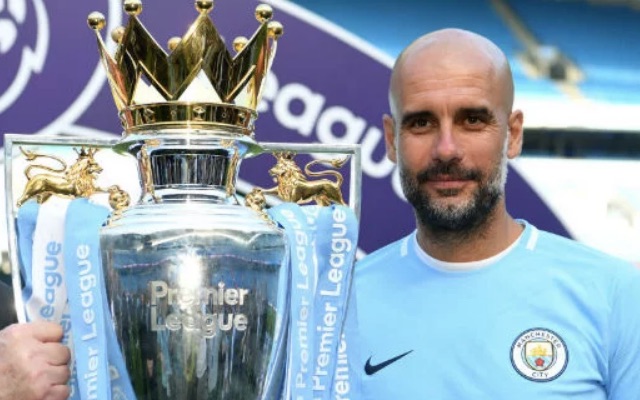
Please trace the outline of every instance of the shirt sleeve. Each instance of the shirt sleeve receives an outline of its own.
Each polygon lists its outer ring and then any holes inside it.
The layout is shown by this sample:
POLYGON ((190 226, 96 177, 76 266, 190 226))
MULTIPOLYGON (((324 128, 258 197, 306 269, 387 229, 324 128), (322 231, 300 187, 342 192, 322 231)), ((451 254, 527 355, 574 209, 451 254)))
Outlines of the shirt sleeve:
POLYGON ((622 278, 616 288, 612 305, 612 315, 609 334, 611 339, 609 351, 608 400, 640 400, 640 269, 633 266, 631 271, 622 278))

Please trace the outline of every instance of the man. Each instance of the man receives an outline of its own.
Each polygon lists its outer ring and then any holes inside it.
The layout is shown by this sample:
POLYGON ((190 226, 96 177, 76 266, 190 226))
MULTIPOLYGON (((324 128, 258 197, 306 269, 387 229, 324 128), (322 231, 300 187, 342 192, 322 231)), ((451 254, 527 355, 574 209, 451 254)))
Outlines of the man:
POLYGON ((446 29, 423 36, 406 48, 394 66, 390 87, 390 115, 383 118, 388 158, 398 165, 404 194, 415 211, 417 230, 405 238, 370 255, 357 265, 355 279, 362 359, 364 399, 441 400, 484 399, 553 400, 573 398, 584 400, 640 400, 640 270, 569 240, 539 230, 527 222, 513 219, 506 210, 504 191, 508 160, 520 155, 523 137, 523 112, 512 110, 514 92, 512 75, 505 55, 488 39, 462 30, 446 29))
POLYGON ((60 343, 63 333, 60 325, 48 322, 36 322, 25 324, 13 324, 5 328, 5 324, 14 322, 15 315, 10 288, 0 281, 0 308, 2 312, 0 316, 0 362, 0 400, 66 400, 69 396, 69 388, 66 384, 70 375, 68 364, 70 357, 69 348, 60 343))

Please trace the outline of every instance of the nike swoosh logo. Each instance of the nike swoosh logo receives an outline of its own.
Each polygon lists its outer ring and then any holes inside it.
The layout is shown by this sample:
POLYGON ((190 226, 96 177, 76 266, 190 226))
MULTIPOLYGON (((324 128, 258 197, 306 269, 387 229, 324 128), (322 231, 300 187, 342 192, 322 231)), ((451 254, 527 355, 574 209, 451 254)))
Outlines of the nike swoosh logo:
POLYGON ((378 364, 374 365, 371 364, 371 356, 367 361, 364 368, 366 374, 370 376, 376 373, 382 369, 388 366, 404 357, 414 351, 411 350, 404 353, 387 360, 378 364))

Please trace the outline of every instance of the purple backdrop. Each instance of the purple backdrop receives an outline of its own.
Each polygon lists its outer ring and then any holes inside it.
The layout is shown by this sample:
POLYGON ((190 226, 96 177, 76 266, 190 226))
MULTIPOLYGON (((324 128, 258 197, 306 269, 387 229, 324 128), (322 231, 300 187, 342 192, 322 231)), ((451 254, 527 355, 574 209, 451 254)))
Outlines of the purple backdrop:
MULTIPOLYGON (((255 136, 261 141, 286 142, 363 143, 363 186, 361 248, 367 253, 413 230, 414 222, 410 208, 395 192, 392 185, 393 167, 384 157, 384 144, 381 129, 381 115, 387 111, 387 88, 390 71, 389 64, 336 29, 288 3, 275 5, 275 19, 285 24, 285 34, 280 41, 271 79, 266 89, 255 136)), ((26 133, 119 134, 120 127, 111 95, 102 76, 91 79, 98 66, 98 54, 93 34, 86 24, 86 16, 95 9, 104 13, 110 26, 103 32, 103 36, 122 20, 120 1, 112 0, 72 3, 51 2, 45 5, 43 0, 24 0, 26 13, 22 15, 14 10, 0 9, 0 18, 16 28, 17 34, 14 41, 0 40, 0 133, 26 133)), ((541 228, 567 235, 567 231, 539 197, 515 170, 511 168, 507 188, 508 208, 514 216, 527 219, 541 228)), ((171 7, 148 1, 140 18, 160 43, 165 43, 170 37, 182 35, 197 13, 189 2, 172 3, 171 7)), ((228 43, 237 35, 250 36, 258 26, 253 16, 256 1, 227 0, 217 2, 212 17, 228 43)), ((269 157, 244 162, 241 178, 258 185, 272 186, 266 170, 274 161, 269 157)))

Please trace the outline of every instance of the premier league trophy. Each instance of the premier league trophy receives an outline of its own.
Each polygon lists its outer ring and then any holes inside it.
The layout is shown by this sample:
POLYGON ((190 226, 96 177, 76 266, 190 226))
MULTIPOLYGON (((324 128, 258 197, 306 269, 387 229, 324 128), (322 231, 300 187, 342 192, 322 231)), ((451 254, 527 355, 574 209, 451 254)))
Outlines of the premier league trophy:
POLYGON ((108 53, 99 32, 106 23, 100 14, 89 15, 88 23, 97 33, 99 49, 125 133, 117 148, 136 156, 143 190, 142 202, 115 215, 101 231, 102 262, 115 329, 135 393, 139 399, 280 399, 283 387, 285 338, 289 300, 285 234, 253 209, 236 205, 235 184, 241 160, 258 146, 253 137, 256 108, 283 26, 270 20, 273 12, 269 6, 259 6, 255 12, 260 25, 253 38, 233 41, 237 55, 232 58, 208 15, 213 7, 213 0, 196 0, 199 15, 184 37, 172 40, 168 56, 137 19, 143 8, 140 1, 126 0, 124 6, 129 18, 128 26, 113 33, 119 49, 113 57, 108 53))
POLYGON ((75 356, 72 399, 109 398, 118 400, 213 399, 254 400, 329 399, 334 377, 344 380, 348 376, 343 325, 357 238, 360 173, 358 146, 306 145, 259 143, 253 138, 257 105, 283 29, 266 4, 257 6, 258 29, 250 39, 239 37, 232 42, 236 54, 232 57, 209 16, 213 0, 196 0, 197 18, 183 37, 169 40, 169 55, 159 46, 138 19, 143 7, 139 0, 124 1, 129 24, 111 33, 118 50, 111 56, 100 35, 106 21, 100 13, 92 13, 87 20, 97 37, 99 51, 124 130, 122 139, 80 143, 77 139, 6 137, 10 238, 13 247, 14 281, 21 320, 45 319, 61 323, 75 356), (240 164, 244 158, 270 152, 276 156, 277 164, 268 171, 277 186, 249 191, 243 206, 236 195, 236 183, 240 164), (116 184, 100 185, 100 156, 113 151, 134 156, 138 171, 140 197, 116 184), (351 155, 350 208, 344 207, 341 174, 333 170, 312 172, 310 166, 329 163, 336 170, 348 159, 313 160, 300 170, 292 160, 297 152, 351 155), (46 155, 45 148, 75 145, 75 162, 59 155, 46 155), (265 212, 266 197, 274 195, 287 203, 265 212), (23 169, 27 181, 17 196, 15 169, 23 169), (87 200, 100 193, 111 210, 87 200), (58 167, 32 163, 45 158, 57 162, 58 167), (305 174, 332 176, 336 179, 306 179, 305 174), (315 201, 319 206, 292 206, 315 201))

